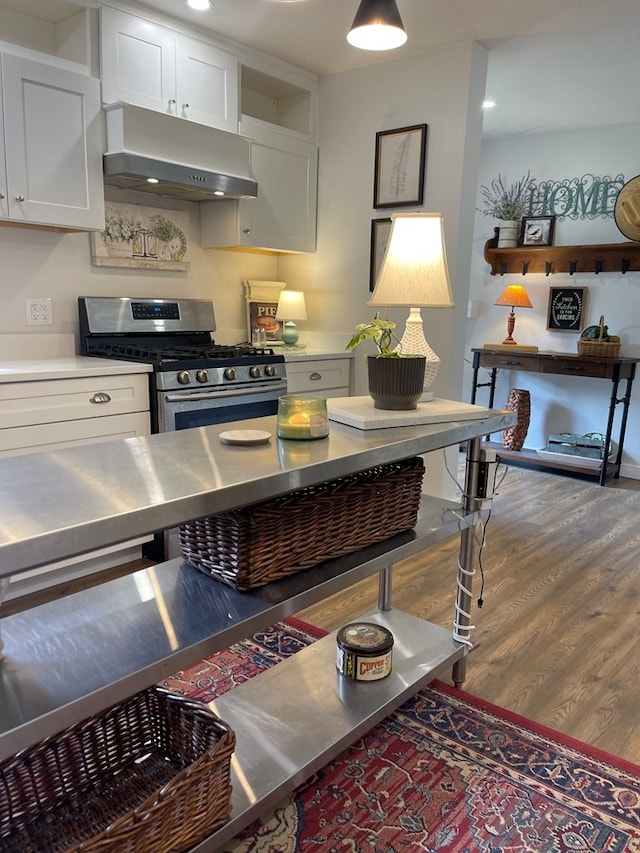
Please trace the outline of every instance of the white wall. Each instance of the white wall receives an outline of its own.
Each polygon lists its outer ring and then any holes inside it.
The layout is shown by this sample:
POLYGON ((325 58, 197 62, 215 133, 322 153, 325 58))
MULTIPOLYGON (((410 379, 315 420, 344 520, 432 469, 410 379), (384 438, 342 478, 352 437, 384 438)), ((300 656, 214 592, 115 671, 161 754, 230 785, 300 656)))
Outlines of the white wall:
MULTIPOLYGON (((508 309, 493 304, 508 283, 524 283, 534 306, 533 310, 516 311, 515 339, 520 343, 537 344, 540 349, 576 353, 578 333, 546 330, 549 287, 583 287, 587 289, 586 325, 596 324, 603 313, 611 333, 622 337, 621 355, 640 358, 640 273, 614 274, 575 274, 492 276, 483 256, 484 243, 493 235, 494 221, 477 213, 474 233, 470 296, 479 302, 479 317, 467 321, 464 399, 469 399, 471 388, 470 349, 505 338, 508 309)), ((637 141, 640 125, 632 124, 550 133, 503 137, 483 143, 479 184, 487 184, 500 172, 510 183, 529 171, 536 180, 557 180, 590 174, 599 176, 623 174, 627 181, 638 174, 637 141)), ((498 374, 496 405, 504 405, 510 387, 526 387, 531 391, 532 415, 526 447, 543 448, 550 432, 605 432, 611 385, 609 381, 511 372, 498 374)), ((554 245, 570 245, 626 242, 612 218, 556 221, 554 245)), ((640 478, 640 435, 637 428, 640 416, 640 389, 636 386, 630 409, 622 468, 622 476, 640 478)), ((486 400, 480 390, 477 402, 481 404, 486 400)), ((481 207, 479 194, 475 205, 481 207)))

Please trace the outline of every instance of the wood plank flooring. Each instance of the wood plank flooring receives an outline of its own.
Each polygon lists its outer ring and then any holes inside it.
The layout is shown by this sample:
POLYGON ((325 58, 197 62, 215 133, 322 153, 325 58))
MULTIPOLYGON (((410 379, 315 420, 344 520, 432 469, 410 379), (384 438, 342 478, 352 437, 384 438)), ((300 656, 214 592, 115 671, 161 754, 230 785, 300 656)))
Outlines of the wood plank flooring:
MULTIPOLYGON (((587 481, 509 466, 498 490, 486 528, 486 544, 480 554, 485 580, 482 609, 476 603, 481 584, 480 570, 474 579, 474 636, 477 646, 467 660, 467 677, 464 690, 619 756, 640 764, 640 481, 620 480, 604 488, 587 481)), ((452 626, 459 541, 455 537, 433 549, 395 565, 393 605, 444 627, 452 626)), ((377 603, 377 581, 373 578, 298 615, 330 631, 377 603)))

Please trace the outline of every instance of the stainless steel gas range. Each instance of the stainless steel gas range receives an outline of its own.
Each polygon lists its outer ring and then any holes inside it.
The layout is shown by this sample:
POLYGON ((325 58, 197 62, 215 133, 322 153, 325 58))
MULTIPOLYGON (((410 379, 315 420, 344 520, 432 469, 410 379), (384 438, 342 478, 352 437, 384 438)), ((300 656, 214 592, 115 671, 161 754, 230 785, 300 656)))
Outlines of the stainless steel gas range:
POLYGON ((215 344, 212 335, 216 328, 213 303, 207 300, 97 297, 80 297, 79 304, 81 351, 83 355, 120 359, 151 364, 154 370, 150 375, 150 398, 152 431, 163 432, 276 414, 278 397, 287 392, 284 357, 268 348, 256 348, 246 344, 228 346, 215 344))
MULTIPOLYGON (((79 301, 80 346, 82 355, 125 360, 153 365, 150 375, 150 404, 152 432, 166 432, 276 414, 279 397, 287 392, 284 356, 268 348, 256 348, 246 344, 227 346, 215 344, 212 335, 216 328, 213 303, 206 300, 145 298, 81 297, 79 301)), ((176 556, 176 537, 166 531, 157 534, 153 545, 145 547, 146 555, 156 560, 176 556)))

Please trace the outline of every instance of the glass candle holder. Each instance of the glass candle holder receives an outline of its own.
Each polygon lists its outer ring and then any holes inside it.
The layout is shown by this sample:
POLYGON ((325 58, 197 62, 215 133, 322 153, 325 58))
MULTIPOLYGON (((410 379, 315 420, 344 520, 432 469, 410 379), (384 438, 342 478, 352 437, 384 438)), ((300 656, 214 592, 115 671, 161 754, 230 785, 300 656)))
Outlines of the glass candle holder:
POLYGON ((277 436, 280 438, 302 440, 310 440, 324 438, 329 434, 329 427, 327 409, 327 400, 323 397, 307 395, 286 395, 279 398, 278 403, 277 426, 277 436))

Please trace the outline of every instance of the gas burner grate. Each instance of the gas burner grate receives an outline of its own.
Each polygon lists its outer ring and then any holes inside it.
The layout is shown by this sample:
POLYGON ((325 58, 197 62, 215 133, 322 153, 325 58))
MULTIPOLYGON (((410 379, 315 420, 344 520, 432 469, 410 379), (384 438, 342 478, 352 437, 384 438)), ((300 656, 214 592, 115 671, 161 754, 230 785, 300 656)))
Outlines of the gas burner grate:
POLYGON ((166 347, 168 346, 152 347, 128 343, 129 344, 103 343, 93 342, 89 354, 124 359, 139 362, 156 364, 174 361, 187 362, 185 361, 219 360, 257 356, 274 356, 274 350, 268 347, 260 348, 243 345, 230 346, 216 345, 166 347))

